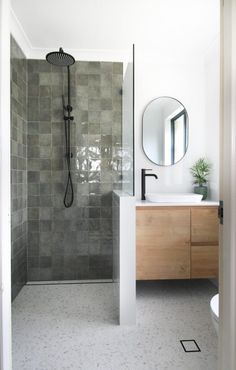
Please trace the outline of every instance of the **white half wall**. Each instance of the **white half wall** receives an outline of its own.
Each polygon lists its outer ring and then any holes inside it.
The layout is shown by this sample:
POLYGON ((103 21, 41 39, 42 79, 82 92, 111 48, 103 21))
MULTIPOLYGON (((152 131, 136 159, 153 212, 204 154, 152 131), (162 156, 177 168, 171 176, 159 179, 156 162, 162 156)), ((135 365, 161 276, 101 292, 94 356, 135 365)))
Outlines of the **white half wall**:
POLYGON ((116 308, 118 320, 120 325, 135 325, 136 321, 136 259, 135 222, 136 204, 135 197, 121 191, 114 191, 113 194, 113 271, 114 293, 114 303, 116 308))

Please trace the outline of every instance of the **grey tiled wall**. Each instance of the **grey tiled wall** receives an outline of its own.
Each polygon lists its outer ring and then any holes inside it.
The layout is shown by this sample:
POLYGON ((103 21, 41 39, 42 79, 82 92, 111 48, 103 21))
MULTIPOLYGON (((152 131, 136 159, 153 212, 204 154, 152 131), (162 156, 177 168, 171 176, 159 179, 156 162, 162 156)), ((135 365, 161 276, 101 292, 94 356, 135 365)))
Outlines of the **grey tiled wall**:
POLYGON ((13 38, 11 38, 11 227, 12 249, 12 255, 11 259, 12 265, 12 299, 14 299, 26 281, 27 275, 26 253, 27 247, 27 186, 26 182, 27 178, 26 165, 27 119, 27 114, 26 110, 27 104, 27 64, 25 56, 13 38))
POLYGON ((75 193, 75 198, 73 206, 67 210, 63 204, 63 200, 66 181, 65 144, 61 96, 66 91, 67 81, 66 69, 50 66, 46 61, 38 60, 28 60, 28 236, 29 240, 28 249, 28 280, 104 279, 112 277, 112 190, 121 188, 121 124, 122 106, 121 102, 122 74, 122 63, 96 62, 77 62, 71 68, 71 84, 74 121, 71 125, 72 133, 72 175, 75 193))

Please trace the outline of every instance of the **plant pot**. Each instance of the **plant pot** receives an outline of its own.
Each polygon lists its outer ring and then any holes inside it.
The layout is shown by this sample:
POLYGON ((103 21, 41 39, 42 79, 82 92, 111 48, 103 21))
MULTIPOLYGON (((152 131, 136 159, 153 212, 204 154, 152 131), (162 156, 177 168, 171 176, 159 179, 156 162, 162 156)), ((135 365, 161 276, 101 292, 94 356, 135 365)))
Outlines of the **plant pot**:
POLYGON ((204 201, 207 197, 208 191, 208 187, 206 186, 195 186, 194 189, 194 193, 203 195, 202 201, 203 199, 204 201))

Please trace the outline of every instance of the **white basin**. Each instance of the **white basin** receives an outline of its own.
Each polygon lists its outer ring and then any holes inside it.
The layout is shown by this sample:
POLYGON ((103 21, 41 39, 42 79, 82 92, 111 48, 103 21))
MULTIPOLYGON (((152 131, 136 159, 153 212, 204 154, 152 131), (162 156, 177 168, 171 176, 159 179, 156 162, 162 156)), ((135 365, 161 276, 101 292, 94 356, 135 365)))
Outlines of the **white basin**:
POLYGON ((203 196, 201 194, 189 193, 150 193, 146 194, 146 200, 151 202, 158 203, 197 203, 201 202, 203 196))

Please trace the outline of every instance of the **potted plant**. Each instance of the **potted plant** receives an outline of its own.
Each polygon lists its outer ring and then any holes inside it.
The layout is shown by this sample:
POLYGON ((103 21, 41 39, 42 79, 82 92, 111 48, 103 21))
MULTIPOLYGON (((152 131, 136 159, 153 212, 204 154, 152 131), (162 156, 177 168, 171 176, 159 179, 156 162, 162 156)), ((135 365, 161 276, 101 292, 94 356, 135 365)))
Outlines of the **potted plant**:
POLYGON ((192 175, 194 179, 193 184, 197 184, 198 185, 194 187, 194 193, 203 195, 203 200, 207 199, 208 188, 206 185, 207 183, 211 168, 211 164, 204 158, 200 158, 190 169, 192 175))

